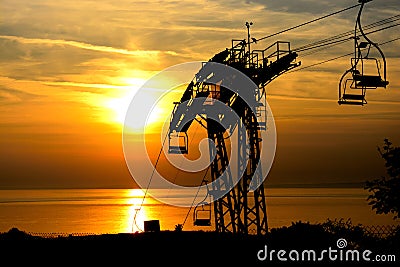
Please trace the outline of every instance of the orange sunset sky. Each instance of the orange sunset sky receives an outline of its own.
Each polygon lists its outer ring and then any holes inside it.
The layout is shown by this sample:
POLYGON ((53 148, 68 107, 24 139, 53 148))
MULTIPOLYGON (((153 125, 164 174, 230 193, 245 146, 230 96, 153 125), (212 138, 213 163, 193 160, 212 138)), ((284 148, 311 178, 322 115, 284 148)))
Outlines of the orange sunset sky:
MULTIPOLYGON (((231 39, 247 38, 246 21, 252 21, 251 35, 259 38, 356 4, 356 0, 323 1, 319 0, 262 0, 182 1, 40 0, 0 0, 0 188, 131 188, 135 186, 125 163, 122 145, 122 131, 125 112, 134 94, 144 82, 159 71, 176 64, 193 61, 205 61, 231 45, 231 39)), ((277 186, 357 183, 384 175, 384 163, 376 150, 387 137, 396 145, 400 145, 400 39, 380 46, 387 57, 389 88, 367 92, 367 106, 341 106, 337 105, 338 83, 343 72, 350 67, 350 57, 344 57, 330 62, 283 75, 267 86, 267 100, 274 115, 277 131, 277 143, 275 160, 267 181, 270 186, 277 186)), ((334 16, 253 44, 253 49, 263 49, 278 40, 291 42, 293 48, 353 30, 358 7, 334 16)), ((374 0, 365 6, 362 23, 366 25, 400 14, 399 0, 374 0)), ((299 53, 299 59, 304 67, 352 52, 354 44, 351 41, 306 55, 299 53)), ((380 43, 399 38, 399 26, 369 35, 374 42, 380 43)), ((172 112, 173 102, 158 109, 159 121, 155 118, 151 123, 163 122, 172 112)))

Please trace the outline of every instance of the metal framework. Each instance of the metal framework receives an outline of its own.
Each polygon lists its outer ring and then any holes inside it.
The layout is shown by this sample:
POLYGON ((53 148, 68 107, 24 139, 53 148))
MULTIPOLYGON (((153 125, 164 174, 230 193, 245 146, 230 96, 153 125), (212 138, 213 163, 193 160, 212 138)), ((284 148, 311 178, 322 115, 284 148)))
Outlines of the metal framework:
MULTIPOLYGON (((265 86, 282 74, 300 65, 300 62, 296 62, 297 54, 290 50, 290 42, 277 42, 263 50, 249 50, 250 33, 247 40, 232 40, 232 47, 215 55, 208 61, 224 64, 240 71, 249 77, 257 86, 254 90, 253 94, 255 106, 251 107, 236 93, 222 86, 217 86, 218 80, 214 77, 212 82, 206 79, 209 75, 206 62, 187 87, 180 100, 176 102, 170 121, 169 134, 170 144, 175 143, 169 150, 170 153, 188 153, 187 140, 187 132, 194 119, 185 120, 188 116, 199 115, 203 120, 202 124, 206 127, 209 140, 209 148, 211 163, 211 181, 216 181, 208 192, 213 200, 213 208, 215 228, 216 232, 227 232, 248 234, 253 233, 260 235, 266 234, 268 230, 267 212, 264 185, 260 182, 260 186, 252 192, 249 191, 251 179, 263 180, 261 168, 257 168, 259 162, 262 142, 261 137, 261 132, 266 130, 265 86), (226 141, 227 129, 217 121, 206 117, 206 109, 210 105, 209 100, 217 100, 225 104, 237 114, 239 119, 229 124, 230 132, 237 128, 238 134, 238 173, 243 173, 236 185, 232 186, 234 182, 229 166, 229 160, 226 141), (222 198, 215 199, 215 195, 221 192, 225 192, 222 198), (183 138, 183 142, 172 142, 177 137, 183 138)), ((203 220, 201 224, 209 224, 203 220)), ((221 79, 228 78, 222 76, 221 79)), ((223 118, 225 114, 220 114, 223 118)))

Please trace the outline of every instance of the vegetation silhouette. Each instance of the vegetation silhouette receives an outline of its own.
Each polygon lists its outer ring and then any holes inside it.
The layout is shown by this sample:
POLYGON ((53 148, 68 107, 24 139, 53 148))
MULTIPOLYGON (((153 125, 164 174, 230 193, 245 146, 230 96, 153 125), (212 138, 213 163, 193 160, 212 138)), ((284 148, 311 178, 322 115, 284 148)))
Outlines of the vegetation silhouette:
POLYGON ((180 230, 170 231, 90 235, 71 235, 48 237, 35 236, 15 228, 5 233, 0 233, 0 244, 3 248, 4 255, 7 255, 7 251, 16 252, 26 255, 18 258, 17 262, 27 260, 31 264, 35 261, 42 262, 44 258, 38 257, 37 250, 44 252, 53 258, 62 259, 67 262, 76 263, 79 257, 79 262, 89 264, 111 262, 114 266, 118 263, 125 264, 127 260, 132 260, 150 265, 158 263, 160 259, 165 263, 169 262, 179 266, 188 266, 188 263, 193 263, 197 266, 203 265, 216 266, 220 264, 244 264, 244 266, 268 266, 271 262, 272 266, 302 266, 319 265, 323 266, 354 265, 368 266, 374 262, 360 262, 332 261, 326 257, 321 261, 292 261, 282 262, 277 259, 276 254, 279 250, 292 251, 314 250, 318 253, 329 248, 337 249, 337 241, 344 238, 347 243, 345 250, 371 250, 374 254, 389 255, 395 255, 396 259, 400 257, 398 249, 400 245, 400 227, 393 226, 385 235, 377 235, 377 232, 371 232, 367 226, 353 224, 350 219, 329 219, 321 223, 314 223, 297 221, 288 226, 270 229, 269 233, 265 236, 220 233, 213 231, 184 231, 180 230), (275 250, 275 255, 273 260, 260 261, 257 257, 257 253, 268 245, 268 251, 275 250))
POLYGON ((364 188, 370 192, 370 194, 367 199, 368 203, 377 214, 386 214, 390 213, 394 214, 394 218, 395 220, 399 218, 400 202, 400 147, 394 147, 390 141, 385 137, 383 147, 378 147, 378 151, 383 159, 385 160, 385 164, 387 175, 373 180, 366 181, 364 188))

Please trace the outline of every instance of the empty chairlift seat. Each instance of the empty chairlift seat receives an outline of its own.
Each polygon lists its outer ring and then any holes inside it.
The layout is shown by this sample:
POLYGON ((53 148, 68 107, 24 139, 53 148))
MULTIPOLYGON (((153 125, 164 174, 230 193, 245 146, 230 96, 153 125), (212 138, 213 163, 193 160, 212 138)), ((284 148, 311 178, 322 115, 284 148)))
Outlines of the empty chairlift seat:
POLYGON ((338 102, 341 106, 341 104, 354 105, 363 105, 367 103, 365 99, 365 95, 361 94, 343 94, 342 98, 341 99, 340 98, 338 102))
POLYGON ((359 87, 363 87, 367 89, 374 89, 380 87, 381 87, 385 88, 388 84, 390 82, 386 81, 382 80, 382 79, 380 76, 368 75, 355 74, 354 73, 353 78, 356 83, 356 86, 359 87))
POLYGON ((168 152, 171 154, 187 154, 188 152, 188 137, 186 132, 170 132, 169 135, 169 147, 168 152))
POLYGON ((210 203, 202 202, 195 207, 193 215, 193 220, 194 226, 211 226, 211 205, 210 203))

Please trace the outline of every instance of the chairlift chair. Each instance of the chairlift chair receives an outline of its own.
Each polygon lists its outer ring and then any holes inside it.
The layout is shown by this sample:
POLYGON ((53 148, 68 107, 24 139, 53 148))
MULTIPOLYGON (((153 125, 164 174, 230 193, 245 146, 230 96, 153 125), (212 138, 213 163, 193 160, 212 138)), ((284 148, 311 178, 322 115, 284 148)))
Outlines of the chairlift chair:
POLYGON ((200 202, 195 208, 193 214, 193 220, 194 226, 211 226, 211 204, 207 202, 200 202))
POLYGON ((354 41, 354 56, 351 60, 351 68, 345 71, 340 80, 339 85, 339 98, 338 102, 340 106, 341 104, 358 105, 368 104, 365 98, 367 89, 386 88, 389 83, 386 79, 386 60, 384 55, 378 44, 372 42, 363 31, 361 24, 361 15, 364 4, 372 0, 359 0, 361 7, 358 14, 355 30, 354 41), (379 53, 383 62, 383 66, 382 67, 379 59, 370 56, 371 48, 375 48, 379 53), (359 42, 360 38, 362 36, 366 40, 359 42), (357 30, 362 34, 357 37, 357 30), (354 89, 350 92, 346 91, 349 89, 354 89))
POLYGON ((188 137, 186 132, 170 132, 169 135, 169 147, 168 152, 171 154, 187 154, 188 152, 188 137))

